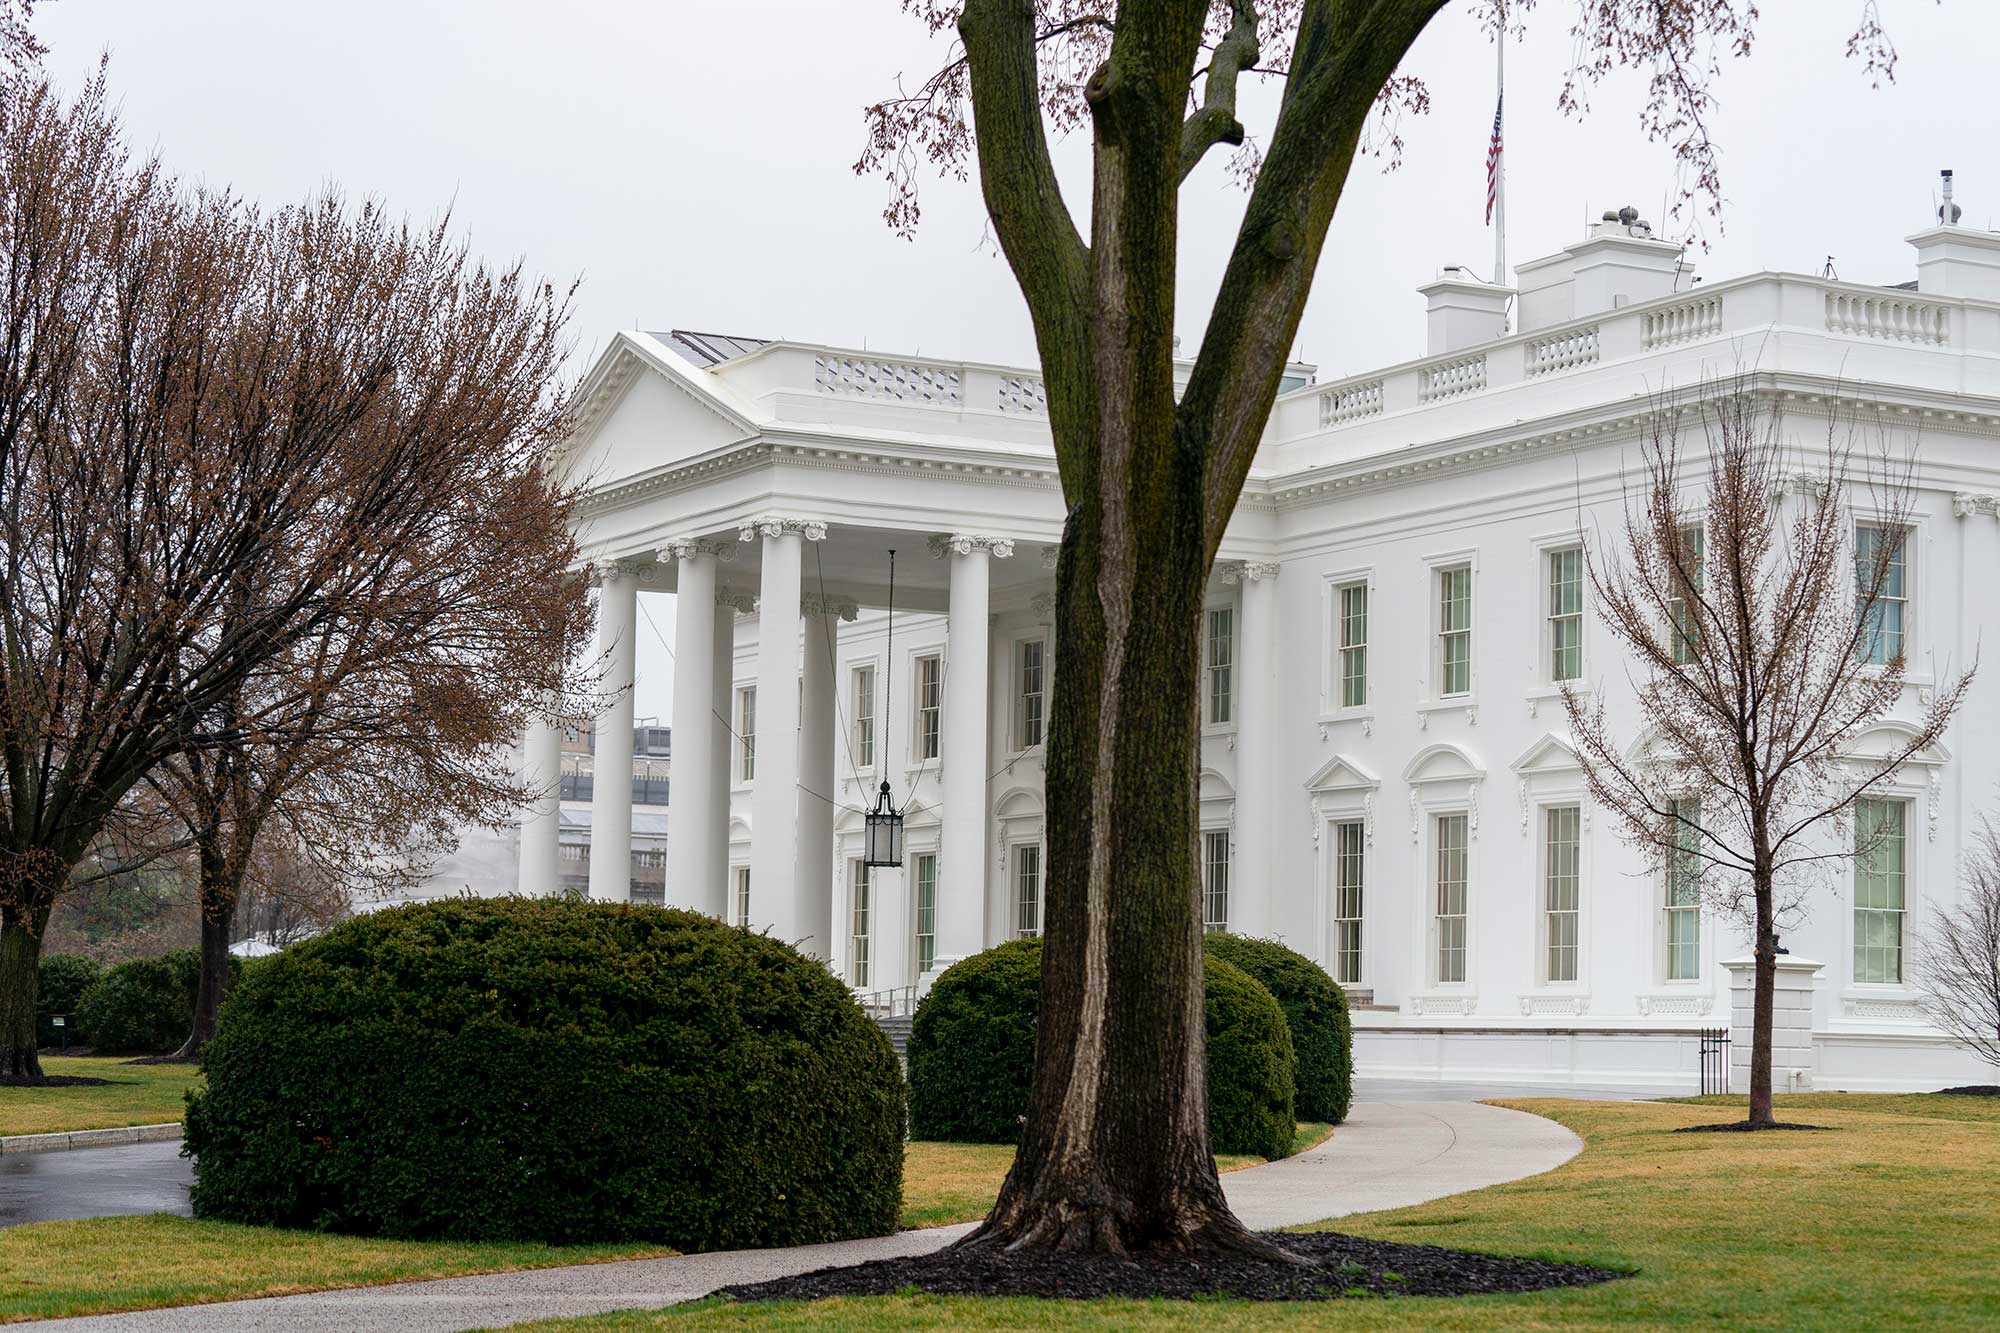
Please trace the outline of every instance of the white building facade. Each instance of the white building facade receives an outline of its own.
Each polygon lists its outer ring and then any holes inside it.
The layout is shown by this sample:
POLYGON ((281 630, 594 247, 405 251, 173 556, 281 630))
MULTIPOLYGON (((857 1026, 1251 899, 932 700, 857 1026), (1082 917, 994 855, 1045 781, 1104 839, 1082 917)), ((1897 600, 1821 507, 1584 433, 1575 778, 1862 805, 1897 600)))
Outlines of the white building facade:
MULTIPOLYGON (((1829 421, 1851 421, 1917 460, 1901 613, 1911 661, 1908 697, 1862 749, 1889 744, 2000 618, 2000 235, 1949 226, 1916 234, 1917 283, 1880 289, 1775 272, 1693 286, 1679 255, 1627 215, 1519 271, 1518 293, 1448 274, 1429 286, 1430 354, 1368 375, 1317 385, 1302 365, 1288 379, 1214 570, 1205 616, 1201 814, 1205 914, 1214 927, 1279 938, 1325 965, 1356 1001, 1357 1062, 1365 1074, 1631 1087, 1692 1084, 1700 1030, 1730 1027, 1746 938, 1630 847, 1588 798, 1567 730, 1561 685, 1601 693, 1614 727, 1636 728, 1626 664, 1595 615, 1581 552, 1619 533, 1642 432, 1661 395, 1743 372, 1805 449, 1823 447, 1829 421)), ((592 481, 583 541, 601 576, 600 647, 621 700, 599 724, 599 765, 629 735, 638 597, 673 592, 675 785, 669 809, 665 900, 770 931, 821 957, 862 993, 904 988, 997 941, 1039 931, 1045 862, 1042 745, 1062 653, 1048 611, 1063 510, 1036 371, 794 344, 624 332, 595 363, 567 463, 592 481), (862 815, 885 780, 908 815, 902 871, 862 870, 862 815)), ((1955 903, 1967 830, 2000 796, 2000 757, 1975 741, 2000 723, 2000 682, 1979 681, 1943 745, 1884 784, 1870 813, 1901 830, 1879 868, 1829 877, 1785 939, 1800 979, 1782 1021, 1798 1036, 1786 1087, 1915 1089, 1991 1078, 1923 1020, 1911 961, 1922 921, 1955 903)), ((620 783, 593 792, 589 884, 593 897, 629 894, 631 803, 620 783)), ((554 793, 522 820, 520 889, 551 892, 560 880, 554 793)), ((538 725, 523 747, 530 774, 557 772, 559 733, 538 725)))

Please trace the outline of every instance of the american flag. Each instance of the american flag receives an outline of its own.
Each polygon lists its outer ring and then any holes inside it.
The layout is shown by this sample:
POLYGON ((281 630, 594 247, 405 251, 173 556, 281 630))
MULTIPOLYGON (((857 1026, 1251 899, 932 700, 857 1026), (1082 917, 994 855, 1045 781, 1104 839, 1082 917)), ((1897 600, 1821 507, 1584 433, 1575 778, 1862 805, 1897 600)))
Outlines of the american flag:
POLYGON ((1504 104, 1504 92, 1496 98, 1496 109, 1486 162, 1486 224, 1491 225, 1497 195, 1500 163, 1502 151, 1502 108, 1504 104))

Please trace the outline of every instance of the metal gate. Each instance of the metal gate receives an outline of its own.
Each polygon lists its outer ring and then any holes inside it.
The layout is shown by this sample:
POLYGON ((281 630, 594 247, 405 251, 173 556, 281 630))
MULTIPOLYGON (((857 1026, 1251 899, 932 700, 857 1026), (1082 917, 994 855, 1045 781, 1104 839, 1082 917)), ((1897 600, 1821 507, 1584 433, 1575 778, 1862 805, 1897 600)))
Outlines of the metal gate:
POLYGON ((1700 1096, 1729 1093, 1729 1058, 1730 1032, 1725 1028, 1700 1030, 1699 1035, 1700 1044, 1698 1053, 1700 1096))

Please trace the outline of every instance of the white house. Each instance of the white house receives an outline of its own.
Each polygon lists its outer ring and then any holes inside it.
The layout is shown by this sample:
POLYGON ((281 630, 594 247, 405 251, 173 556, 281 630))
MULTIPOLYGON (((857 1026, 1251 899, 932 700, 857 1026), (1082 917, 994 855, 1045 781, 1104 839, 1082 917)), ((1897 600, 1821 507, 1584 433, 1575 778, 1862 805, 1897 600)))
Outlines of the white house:
MULTIPOLYGON (((1353 993, 1366 1073, 1637 1086, 1691 1080, 1699 1029, 1730 1026, 1738 930, 1704 914, 1626 845, 1585 795, 1557 690, 1565 678, 1604 693, 1614 724, 1633 725, 1625 666, 1595 616, 1578 552, 1617 527, 1646 412, 1658 393, 1745 369, 1805 442, 1823 437, 1829 416, 1855 416, 1919 460, 1902 614, 1913 652, 1908 717, 1933 683, 2000 635, 2000 234, 1952 226, 1916 233, 1916 282, 1885 289, 1772 271, 1695 285, 1676 246, 1653 239, 1628 209, 1554 255, 1520 266, 1518 293, 1452 271, 1421 289, 1431 313, 1425 356, 1329 384, 1299 365, 1276 407, 1208 589, 1201 855, 1212 924, 1281 938, 1325 965, 1353 993)), ((614 685, 631 678, 638 595, 675 592, 674 791, 668 817, 666 900, 766 929, 822 956, 860 992, 906 987, 954 960, 1039 926, 1044 855, 1041 747, 1050 681, 1062 666, 1048 611, 1062 511, 1038 373, 1028 369, 681 333, 619 333, 588 374, 568 463, 592 484, 583 541, 601 575, 601 641, 614 685), (885 780, 910 818, 906 870, 863 875, 861 815, 885 780)), ((1980 681, 1946 743, 1878 793, 1902 832, 1883 883, 1828 882, 1785 941, 1798 967, 1784 1086, 1927 1088, 1980 1077, 1977 1064, 1925 1024, 1911 985, 1910 949, 1923 916, 1954 902, 1965 830, 2000 794, 2000 756, 1974 741, 2000 723, 2000 682, 1980 681)), ((599 784, 592 799, 589 891, 629 894, 631 804, 624 784, 599 784)), ((559 883, 555 793, 522 821, 520 885, 536 893, 559 883)), ((624 766, 630 692, 599 723, 599 765, 624 766)), ((524 744, 530 773, 557 773, 558 732, 539 726, 524 744)))

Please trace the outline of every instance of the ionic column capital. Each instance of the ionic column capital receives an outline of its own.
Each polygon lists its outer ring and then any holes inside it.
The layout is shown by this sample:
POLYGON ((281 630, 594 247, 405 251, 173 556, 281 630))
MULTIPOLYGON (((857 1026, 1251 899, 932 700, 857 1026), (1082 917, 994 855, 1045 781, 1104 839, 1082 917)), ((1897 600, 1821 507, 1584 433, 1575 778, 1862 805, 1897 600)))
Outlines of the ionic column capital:
POLYGON ((1224 568, 1221 575, 1223 583, 1231 585, 1277 578, 1280 567, 1276 562, 1233 562, 1224 568))
POLYGON ((671 539, 660 548, 659 558, 664 561, 685 560, 692 557, 707 556, 725 561, 734 559, 738 545, 707 538, 683 537, 671 539))
POLYGON ((739 525, 738 540, 742 543, 789 534, 800 536, 803 540, 815 542, 824 540, 827 535, 827 524, 823 521, 771 515, 767 515, 744 521, 739 525))
POLYGON ((1990 493, 1972 492, 1959 492, 1953 495, 1952 504, 1953 513, 1956 517, 1963 518, 1979 513, 2000 517, 2000 497, 1990 493))
POLYGON ((589 586, 601 588, 608 579, 615 577, 623 579, 642 580, 650 579, 658 570, 655 561, 642 558, 621 558, 607 561, 591 566, 587 581, 589 586))
POLYGON ((954 533, 950 534, 933 534, 929 539, 929 549, 934 558, 941 558, 948 554, 969 555, 975 550, 984 550, 997 560, 1012 557, 1014 545, 1012 539, 973 534, 954 533))
POLYGON ((1033 595, 1030 602, 1031 611, 1038 617, 1046 619, 1053 614, 1056 603, 1056 594, 1051 591, 1042 591, 1033 595))
POLYGON ((825 596, 805 591, 801 596, 801 612, 808 615, 833 615, 846 622, 852 622, 858 619, 858 604, 855 599, 837 596, 825 596))
POLYGON ((1061 546, 1052 544, 1040 546, 1040 559, 1045 570, 1054 570, 1058 567, 1061 546))
POLYGON ((742 614, 752 614, 756 609, 756 598, 753 594, 719 588, 715 595, 715 605, 720 606, 727 606, 742 614))

